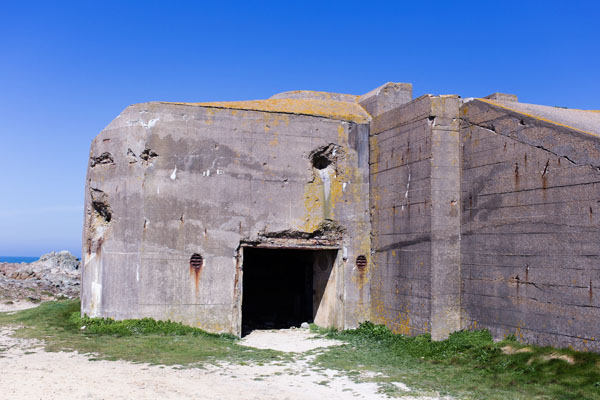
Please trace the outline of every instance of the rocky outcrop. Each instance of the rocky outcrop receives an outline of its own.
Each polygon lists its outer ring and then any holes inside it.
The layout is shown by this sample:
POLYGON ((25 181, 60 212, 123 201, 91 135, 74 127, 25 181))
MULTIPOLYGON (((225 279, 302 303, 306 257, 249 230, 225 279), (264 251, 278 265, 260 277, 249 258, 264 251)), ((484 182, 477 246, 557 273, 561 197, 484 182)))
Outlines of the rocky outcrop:
POLYGON ((52 252, 43 256, 37 261, 30 263, 0 263, 0 299, 7 300, 13 300, 28 299, 32 301, 48 300, 63 297, 71 298, 79 296, 80 288, 80 261, 66 250, 59 252, 52 252))

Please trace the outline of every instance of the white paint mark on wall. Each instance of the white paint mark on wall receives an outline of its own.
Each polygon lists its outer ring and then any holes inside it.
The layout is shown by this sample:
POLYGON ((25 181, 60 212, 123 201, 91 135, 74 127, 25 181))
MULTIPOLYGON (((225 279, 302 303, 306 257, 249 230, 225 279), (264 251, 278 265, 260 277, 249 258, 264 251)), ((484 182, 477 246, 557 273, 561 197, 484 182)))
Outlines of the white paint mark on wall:
POLYGON ((138 283, 140 279, 139 270, 139 263, 137 263, 136 266, 136 280, 138 283))
POLYGON ((345 192, 346 187, 348 183, 344 182, 343 181, 342 187, 342 191, 345 192))
POLYGON ((101 301, 102 289, 102 285, 96 281, 91 282, 91 288, 90 317, 98 317, 100 313, 99 314, 99 309, 101 301))
POLYGON ((210 169, 207 169, 207 170, 203 172, 203 176, 209 177, 210 175, 210 169))
POLYGON ((85 260, 84 265, 86 266, 96 257, 96 253, 94 252, 92 252, 89 256, 85 258, 85 260))
POLYGON ((319 174, 322 182, 323 182, 325 201, 329 201, 330 193, 331 182, 329 172, 330 174, 330 168, 327 168, 319 170, 319 174))
POLYGON ((157 187, 157 194, 160 194, 160 189, 161 188, 157 187))
POLYGON ((219 169, 216 170, 217 175, 221 175, 224 174, 224 171, 219 169))
MULTIPOLYGON (((407 166, 408 170, 408 177, 406 187, 405 198, 405 202, 407 202, 409 191, 411 176, 410 167, 407 166)), ((405 205, 403 204, 402 203, 401 209, 404 210, 405 205)))
POLYGON ((175 168, 172 172, 170 176, 171 181, 172 180, 175 180, 176 179, 177 167, 175 167, 175 168))
POLYGON ((153 128, 160 119, 158 118, 157 118, 149 120, 147 123, 141 119, 133 121, 129 121, 128 124, 130 126, 140 125, 147 129, 149 129, 153 128))
POLYGON ((99 316, 100 312, 101 301, 102 293, 102 286, 100 276, 101 263, 101 259, 97 256, 96 252, 92 252, 88 258, 86 264, 86 268, 92 269, 92 275, 90 303, 90 316, 95 317, 99 316))

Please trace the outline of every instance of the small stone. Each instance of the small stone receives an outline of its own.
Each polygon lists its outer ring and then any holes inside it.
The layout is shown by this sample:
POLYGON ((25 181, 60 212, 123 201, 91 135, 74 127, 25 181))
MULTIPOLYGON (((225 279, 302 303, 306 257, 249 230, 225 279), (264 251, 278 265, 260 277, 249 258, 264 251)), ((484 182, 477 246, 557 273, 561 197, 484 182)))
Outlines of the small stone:
POLYGON ((307 322, 303 322, 300 327, 303 329, 309 329, 310 326, 309 325, 307 322))

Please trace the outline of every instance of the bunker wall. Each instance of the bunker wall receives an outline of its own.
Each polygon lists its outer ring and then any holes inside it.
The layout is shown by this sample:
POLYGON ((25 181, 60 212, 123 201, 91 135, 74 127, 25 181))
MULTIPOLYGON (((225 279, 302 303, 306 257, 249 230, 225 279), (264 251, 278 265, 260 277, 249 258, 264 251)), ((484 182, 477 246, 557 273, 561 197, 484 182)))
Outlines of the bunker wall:
POLYGON ((438 340, 460 327, 459 235, 460 231, 459 180, 458 98, 454 96, 424 96, 373 118, 371 127, 370 148, 371 215, 373 234, 373 265, 371 289, 373 321, 385 324, 395 332, 411 335, 430 333, 438 340))
POLYGON ((368 273, 357 269, 353 261, 360 253, 368 256, 370 246, 368 200, 368 125, 313 116, 159 103, 145 103, 129 107, 92 142, 86 186, 82 289, 82 313, 94 316, 125 318, 149 317, 179 321, 215 332, 239 333, 242 268, 239 249, 240 243, 260 242, 271 236, 294 238, 321 228, 334 226, 340 251, 335 274, 337 295, 331 297, 336 303, 333 312, 328 305, 328 323, 340 327, 351 327, 368 318, 369 292, 368 273), (315 150, 334 149, 330 165, 315 167, 310 157, 315 150), (193 268, 189 260, 194 253, 202 256, 201 268, 193 268))
POLYGON ((461 111, 462 175, 462 292, 463 328, 488 328, 498 339, 513 333, 521 340, 538 344, 599 351, 600 300, 595 288, 600 286, 600 208, 600 139, 530 117, 508 112, 481 101, 471 101, 463 105, 461 111))

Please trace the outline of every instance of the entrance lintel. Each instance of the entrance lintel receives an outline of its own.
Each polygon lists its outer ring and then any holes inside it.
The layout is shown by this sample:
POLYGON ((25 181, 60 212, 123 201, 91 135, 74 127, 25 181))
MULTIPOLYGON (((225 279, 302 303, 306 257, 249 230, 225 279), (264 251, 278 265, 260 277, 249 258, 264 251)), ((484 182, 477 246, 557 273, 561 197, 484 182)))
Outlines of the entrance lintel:
POLYGON ((241 240, 239 248, 260 248, 283 249, 314 250, 340 250, 342 246, 339 241, 320 239, 309 239, 287 238, 267 238, 269 239, 255 240, 241 240))

